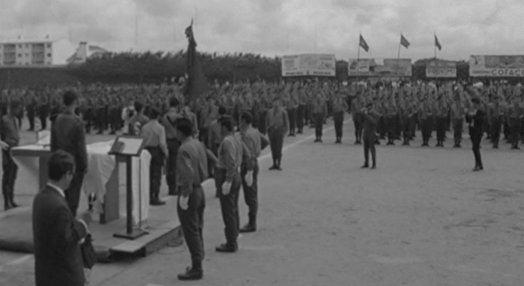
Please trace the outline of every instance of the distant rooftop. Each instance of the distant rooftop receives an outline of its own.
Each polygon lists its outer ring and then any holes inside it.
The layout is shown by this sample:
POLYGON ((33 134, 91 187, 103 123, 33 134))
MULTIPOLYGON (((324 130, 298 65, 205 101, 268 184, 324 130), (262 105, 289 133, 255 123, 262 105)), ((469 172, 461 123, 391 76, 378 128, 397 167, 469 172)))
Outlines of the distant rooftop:
POLYGON ((15 44, 34 43, 50 43, 55 42, 60 40, 62 39, 44 38, 39 38, 25 39, 21 38, 23 39, 6 39, 0 40, 0 43, 11 43, 15 44))

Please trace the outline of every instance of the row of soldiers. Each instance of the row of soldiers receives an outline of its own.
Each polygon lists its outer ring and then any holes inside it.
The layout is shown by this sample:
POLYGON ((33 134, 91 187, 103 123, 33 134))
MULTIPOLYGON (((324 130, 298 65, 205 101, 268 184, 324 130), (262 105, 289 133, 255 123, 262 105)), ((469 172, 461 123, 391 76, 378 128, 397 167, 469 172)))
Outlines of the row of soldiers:
MULTIPOLYGON (((395 140, 402 140, 405 146, 415 138, 417 129, 421 131, 423 146, 427 146, 434 130, 436 132, 437 146, 442 146, 447 132, 453 131, 454 147, 460 147, 461 143, 465 110, 469 105, 460 86, 450 82, 437 86, 430 83, 417 83, 399 86, 380 84, 360 85, 356 83, 316 82, 297 81, 293 83, 267 83, 260 81, 253 84, 248 83, 216 85, 207 95, 200 98, 190 107, 196 115, 199 129, 207 130, 217 115, 218 106, 223 106, 228 114, 238 121, 242 112, 249 111, 253 117, 253 125, 266 134, 265 115, 271 107, 274 98, 279 98, 289 117, 289 136, 303 133, 303 127, 309 125, 315 128, 316 142, 322 142, 322 127, 331 115, 335 120, 336 142, 340 143, 342 136, 342 124, 345 111, 350 111, 353 115, 356 143, 361 143, 362 123, 359 114, 362 107, 371 102, 375 105, 373 109, 381 114, 377 125, 378 139, 385 139, 388 145, 394 144, 395 140)), ((176 92, 178 86, 156 85, 122 85, 109 87, 104 85, 75 86, 76 91, 80 96, 79 112, 82 116, 89 134, 95 128, 99 135, 107 131, 112 135, 124 127, 126 115, 122 111, 138 100, 144 107, 144 115, 148 116, 153 108, 159 110, 162 115, 169 110, 168 98, 176 92)), ((504 138, 515 150, 524 136, 524 104, 521 98, 520 88, 507 85, 498 85, 481 88, 482 105, 486 112, 485 132, 488 139, 492 140, 494 148, 498 148, 501 134, 504 134, 504 138)), ((42 130, 46 128, 48 119, 53 119, 60 110, 60 89, 44 89, 40 90, 11 90, 2 92, 0 98, 0 106, 6 107, 9 98, 16 98, 23 101, 29 123, 29 130, 33 130, 35 118, 39 116, 42 130)), ((201 132, 200 139, 206 140, 207 132, 201 132)))
MULTIPOLYGON (((377 131, 380 139, 387 139, 387 145, 393 145, 395 140, 403 140, 402 145, 408 145, 415 136, 415 131, 420 129, 422 137, 422 146, 428 146, 432 133, 436 130, 437 147, 442 147, 448 131, 453 131, 454 148, 461 147, 463 128, 466 112, 471 104, 460 85, 449 83, 438 86, 426 84, 414 86, 391 87, 386 89, 361 87, 357 92, 352 103, 352 111, 355 127, 356 144, 361 142, 362 123, 359 115, 361 108, 371 102, 380 116, 378 122, 377 131)), ((487 115, 483 124, 487 139, 491 140, 493 148, 498 148, 502 133, 506 142, 511 144, 511 149, 519 149, 518 144, 524 137, 524 103, 521 96, 522 92, 520 86, 480 87, 481 108, 487 115)))

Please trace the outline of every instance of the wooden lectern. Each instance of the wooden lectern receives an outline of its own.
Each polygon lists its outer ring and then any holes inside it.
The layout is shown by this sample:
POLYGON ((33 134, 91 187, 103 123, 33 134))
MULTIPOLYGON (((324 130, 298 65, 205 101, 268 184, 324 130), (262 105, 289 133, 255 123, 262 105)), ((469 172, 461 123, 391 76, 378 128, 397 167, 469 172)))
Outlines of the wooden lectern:
MULTIPOLYGON (((118 161, 122 158, 126 165, 126 208, 127 213, 126 224, 126 230, 122 233, 116 233, 112 236, 119 238, 123 238, 133 240, 148 233, 139 228, 135 229, 133 227, 133 202, 132 179, 132 161, 133 157, 139 157, 144 147, 144 142, 141 137, 131 136, 117 136, 108 154, 116 156, 118 161)), ((138 222, 140 225, 141 216, 138 222)), ((141 209, 140 204, 138 209, 141 209)))

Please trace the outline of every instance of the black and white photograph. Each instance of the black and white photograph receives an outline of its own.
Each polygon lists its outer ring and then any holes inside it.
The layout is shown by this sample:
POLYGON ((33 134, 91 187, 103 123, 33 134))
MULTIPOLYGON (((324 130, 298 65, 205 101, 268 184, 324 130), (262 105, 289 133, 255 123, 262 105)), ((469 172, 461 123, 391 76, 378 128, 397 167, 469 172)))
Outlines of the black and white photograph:
POLYGON ((286 286, 520 286, 524 285, 524 37, 522 21, 524 0, 245 0, 0 0, 0 172, 2 180, 0 206, 0 286, 165 286, 169 285, 286 286))

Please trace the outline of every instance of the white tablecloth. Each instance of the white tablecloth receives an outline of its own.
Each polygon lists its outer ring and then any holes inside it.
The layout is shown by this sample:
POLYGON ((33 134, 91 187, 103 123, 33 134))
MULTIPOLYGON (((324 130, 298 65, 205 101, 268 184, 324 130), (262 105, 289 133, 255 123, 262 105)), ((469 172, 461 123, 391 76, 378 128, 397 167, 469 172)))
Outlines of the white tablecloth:
MULTIPOLYGON (((97 199, 93 205, 95 213, 102 213, 102 205, 106 191, 106 185, 111 177, 116 164, 114 156, 107 155, 112 146, 113 140, 105 142, 100 142, 87 145, 88 161, 88 172, 85 176, 82 189, 87 197, 90 193, 94 193, 97 199)), ((149 201, 149 164, 151 156, 148 151, 143 151, 140 157, 132 158, 132 180, 133 200, 134 204, 133 209, 133 220, 134 224, 138 223, 140 216, 143 223, 148 219, 149 201)), ((32 194, 36 194, 40 188, 39 183, 39 162, 37 157, 17 156, 14 159, 19 168, 17 180, 24 180, 24 191, 32 194)), ((125 198, 126 194, 126 171, 125 164, 121 163, 119 170, 118 179, 119 191, 121 198, 125 198)), ((16 148, 23 150, 47 150, 42 145, 24 145, 16 148)), ((120 214, 125 213, 126 203, 120 205, 120 214)), ((121 199, 120 202, 126 202, 121 199)))

